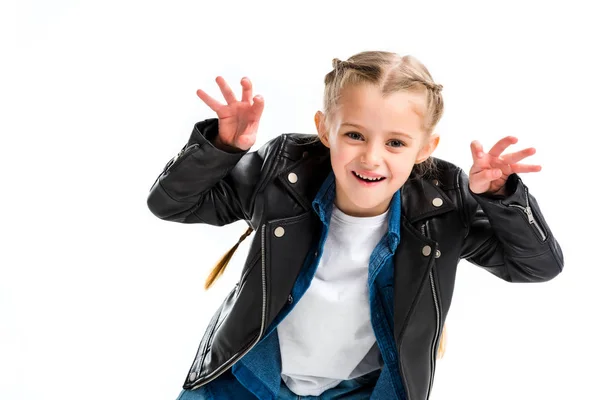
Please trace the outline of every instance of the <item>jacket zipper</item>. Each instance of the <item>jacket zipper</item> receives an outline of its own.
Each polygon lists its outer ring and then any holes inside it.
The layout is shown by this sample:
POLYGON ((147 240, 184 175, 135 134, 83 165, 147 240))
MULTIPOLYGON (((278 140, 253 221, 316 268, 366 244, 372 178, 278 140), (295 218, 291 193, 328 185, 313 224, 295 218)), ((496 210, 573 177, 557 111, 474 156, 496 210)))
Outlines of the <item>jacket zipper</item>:
MULTIPOLYGON (((436 329, 434 338, 431 350, 431 371, 430 378, 429 387, 426 398, 428 399, 430 395, 433 384, 434 377, 436 366, 436 349, 439 338, 440 332, 441 319, 440 310, 437 297, 437 292, 432 268, 429 274, 430 282, 432 293, 436 314, 436 329)), ((424 237, 429 237, 426 233, 426 223, 421 226, 421 231, 424 237)))
POLYGON ((538 233, 541 240, 544 241, 546 237, 538 222, 534 218, 532 210, 529 203, 528 192, 527 188, 525 186, 525 194, 526 206, 524 207, 520 205, 516 204, 509 204, 510 207, 515 207, 521 209, 525 214, 528 220, 529 224, 535 227, 538 233))
MULTIPOLYGON (((240 355, 232 357, 232 358, 221 365, 221 371, 217 373, 213 377, 198 384, 192 387, 191 390, 194 390, 204 385, 209 383, 217 378, 231 366, 248 353, 260 340, 264 332, 266 315, 266 277, 265 246, 265 230, 266 226, 264 223, 261 228, 261 244, 262 266, 262 310, 261 327, 258 335, 256 339, 247 350, 240 355)), ((203 368, 201 364, 199 368, 203 368)))

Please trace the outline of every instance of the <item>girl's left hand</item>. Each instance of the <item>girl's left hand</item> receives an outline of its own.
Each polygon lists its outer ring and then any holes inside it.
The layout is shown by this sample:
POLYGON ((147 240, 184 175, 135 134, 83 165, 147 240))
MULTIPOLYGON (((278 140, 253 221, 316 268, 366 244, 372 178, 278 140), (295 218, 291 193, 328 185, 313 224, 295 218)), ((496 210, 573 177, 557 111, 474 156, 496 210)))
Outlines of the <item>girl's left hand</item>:
POLYGON ((471 148, 473 159, 473 165, 470 170, 469 177, 469 186, 472 192, 478 194, 487 193, 485 194, 501 195, 505 195, 505 184, 509 176, 514 173, 537 172, 541 170, 541 165, 523 164, 517 163, 527 157, 535 154, 535 148, 529 148, 512 153, 502 155, 506 148, 513 144, 517 143, 518 139, 512 136, 508 136, 498 141, 487 153, 484 152, 481 144, 477 141, 471 142, 471 148))

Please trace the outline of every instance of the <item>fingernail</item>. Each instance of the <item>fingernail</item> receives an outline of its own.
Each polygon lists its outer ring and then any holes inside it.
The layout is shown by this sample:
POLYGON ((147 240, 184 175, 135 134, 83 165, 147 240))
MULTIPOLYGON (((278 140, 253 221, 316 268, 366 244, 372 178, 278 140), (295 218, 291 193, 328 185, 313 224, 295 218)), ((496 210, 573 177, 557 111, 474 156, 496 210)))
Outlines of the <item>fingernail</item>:
POLYGON ((482 158, 483 156, 483 152, 478 152, 477 154, 478 158, 482 158))
POLYGON ((494 175, 498 177, 502 175, 502 171, 500 170, 496 170, 494 174, 494 175))

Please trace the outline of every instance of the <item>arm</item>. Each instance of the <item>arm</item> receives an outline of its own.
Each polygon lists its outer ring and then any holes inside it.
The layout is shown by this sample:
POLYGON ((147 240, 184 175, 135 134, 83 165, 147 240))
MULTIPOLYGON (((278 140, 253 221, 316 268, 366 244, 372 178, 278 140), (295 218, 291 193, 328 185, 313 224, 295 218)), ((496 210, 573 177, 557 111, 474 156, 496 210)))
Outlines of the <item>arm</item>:
POLYGON ((186 223, 205 223, 219 226, 243 219, 248 220, 252 218, 254 205, 262 182, 267 181, 273 157, 267 156, 278 148, 279 138, 271 140, 257 151, 250 152, 246 150, 233 152, 222 150, 215 146, 215 141, 218 135, 218 118, 203 121, 196 124, 188 141, 178 156, 170 160, 151 188, 147 200, 147 204, 151 212, 158 217, 165 220, 186 223))
POLYGON ((463 242, 461 257, 476 265, 484 268, 495 275, 509 282, 541 282, 550 280, 561 272, 564 264, 562 251, 546 222, 536 200, 530 193, 517 174, 511 174, 506 181, 504 195, 476 194, 470 190, 468 177, 463 171, 459 171, 459 188, 462 199, 462 213, 468 232, 463 242))

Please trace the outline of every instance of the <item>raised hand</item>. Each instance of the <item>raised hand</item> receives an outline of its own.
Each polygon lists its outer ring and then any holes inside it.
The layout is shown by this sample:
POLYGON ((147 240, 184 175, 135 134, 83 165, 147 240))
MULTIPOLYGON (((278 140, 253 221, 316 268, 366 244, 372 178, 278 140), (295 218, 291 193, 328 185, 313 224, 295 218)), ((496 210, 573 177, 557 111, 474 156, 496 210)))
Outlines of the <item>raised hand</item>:
POLYGON ((255 142, 259 123, 264 107, 264 99, 259 95, 252 97, 252 84, 250 80, 245 77, 241 79, 242 93, 241 101, 237 100, 233 92, 222 76, 217 76, 216 81, 219 86, 227 104, 223 104, 216 100, 200 89, 197 90, 198 97, 214 111, 216 112, 219 120, 218 135, 214 142, 217 147, 228 150, 240 150, 244 151, 250 149, 255 142))
POLYGON ((529 148, 515 152, 506 154, 501 154, 512 144, 517 143, 518 139, 512 136, 508 136, 498 141, 486 154, 481 145, 478 141, 471 142, 471 149, 473 160, 473 165, 470 170, 469 175, 469 186, 472 192, 479 194, 484 193, 505 195, 505 184, 509 176, 513 173, 518 173, 537 172, 541 170, 541 165, 525 164, 520 164, 519 161, 536 153, 534 148, 529 148))

